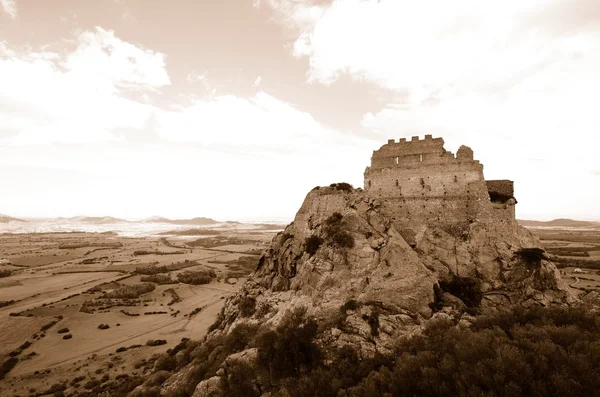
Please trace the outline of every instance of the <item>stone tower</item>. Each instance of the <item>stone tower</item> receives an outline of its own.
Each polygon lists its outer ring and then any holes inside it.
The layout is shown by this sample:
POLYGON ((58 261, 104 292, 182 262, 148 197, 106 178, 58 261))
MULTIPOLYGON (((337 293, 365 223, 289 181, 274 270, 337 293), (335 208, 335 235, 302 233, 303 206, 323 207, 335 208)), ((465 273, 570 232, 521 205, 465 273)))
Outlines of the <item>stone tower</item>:
POLYGON ((373 153, 370 166, 366 168, 364 175, 364 188, 369 194, 382 200, 394 213, 397 221, 407 226, 417 224, 432 223, 453 225, 469 223, 477 221, 495 221, 510 222, 515 220, 513 189, 513 182, 508 180, 494 181, 484 181, 483 166, 478 160, 474 160, 473 152, 468 146, 460 146, 456 155, 444 149, 444 139, 425 135, 424 139, 415 136, 409 141, 402 137, 398 143, 392 139, 373 153))

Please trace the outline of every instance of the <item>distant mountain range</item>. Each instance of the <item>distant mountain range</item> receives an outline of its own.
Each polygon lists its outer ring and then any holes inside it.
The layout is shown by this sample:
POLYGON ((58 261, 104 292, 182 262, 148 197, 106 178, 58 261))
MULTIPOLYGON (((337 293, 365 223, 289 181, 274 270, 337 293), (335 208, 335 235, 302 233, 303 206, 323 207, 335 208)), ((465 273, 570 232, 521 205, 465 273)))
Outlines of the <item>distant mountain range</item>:
POLYGON ((523 226, 536 227, 536 226, 549 227, 577 227, 596 228, 600 228, 600 222, 584 221, 570 219, 560 218, 549 221, 522 220, 518 220, 518 223, 523 226))
POLYGON ((225 222, 220 222, 210 218, 202 217, 198 217, 190 219, 170 219, 162 217, 153 217, 145 219, 138 222, 142 222, 165 223, 179 225, 211 225, 221 223, 225 222))
POLYGON ((104 224, 127 223, 161 223, 177 225, 193 225, 198 226, 220 224, 224 223, 231 224, 239 224, 239 222, 231 221, 221 222, 211 218, 201 217, 197 217, 189 219, 171 219, 159 216, 155 216, 141 220, 134 221, 108 216, 101 217, 75 216, 77 217, 49 219, 49 220, 67 221, 90 224, 104 224))
POLYGON ((120 223, 124 222, 126 223, 130 223, 133 221, 130 221, 118 218, 108 216, 102 217, 75 216, 77 217, 62 218, 62 217, 56 218, 56 220, 63 221, 71 221, 83 223, 94 224, 107 224, 120 223))
POLYGON ((0 223, 17 222, 27 222, 24 220, 12 217, 6 215, 0 214, 0 223))
MULTIPOLYGON (((98 217, 92 216, 77 216, 73 217, 61 217, 55 218, 35 219, 50 222, 54 221, 63 222, 71 222, 100 225, 103 224, 128 223, 163 223, 177 225, 210 225, 226 223, 229 224, 240 224, 240 222, 231 221, 221 222, 211 218, 201 217, 197 217, 190 219, 172 219, 156 216, 137 221, 133 221, 109 216, 102 216, 98 217)), ((1 214, 0 215, 0 223, 17 222, 29 222, 26 220, 20 219, 1 214)))

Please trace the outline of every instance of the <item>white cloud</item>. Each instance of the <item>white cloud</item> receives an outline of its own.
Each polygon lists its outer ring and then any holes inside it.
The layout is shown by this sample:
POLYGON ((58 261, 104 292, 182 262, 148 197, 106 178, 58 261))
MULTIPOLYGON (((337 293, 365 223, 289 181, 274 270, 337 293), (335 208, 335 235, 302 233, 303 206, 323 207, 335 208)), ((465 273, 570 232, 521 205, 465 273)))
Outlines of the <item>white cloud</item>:
POLYGON ((178 111, 162 112, 158 115, 162 138, 176 142, 196 142, 206 146, 239 147, 248 152, 261 152, 274 150, 309 154, 318 152, 320 147, 329 150, 336 145, 354 141, 338 132, 323 126, 315 120, 310 114, 299 111, 293 107, 261 91, 249 100, 229 95, 215 97, 211 100, 197 101, 193 104, 178 111))
POLYGON ((97 27, 94 32, 88 31, 79 34, 77 48, 66 56, 49 52, 21 52, 0 45, 0 101, 11 105, 0 110, 0 116, 5 122, 4 126, 9 125, 19 131, 11 141, 16 144, 42 144, 52 142, 99 142, 116 139, 109 131, 118 128, 141 128, 153 110, 151 106, 127 98, 122 95, 140 92, 153 92, 170 83, 165 67, 164 56, 122 41, 111 32, 97 27))
MULTIPOLYGON (((76 49, 67 54, 59 53, 22 51, 0 43, 0 178, 12 187, 3 197, 3 211, 14 214, 43 215, 112 214, 118 216, 142 217, 157 214, 174 217, 211 216, 223 219, 246 217, 293 216, 308 191, 316 185, 342 181, 362 185, 362 172, 376 143, 350 137, 320 124, 310 115, 262 91, 247 99, 229 95, 190 96, 197 99, 162 108, 153 105, 143 94, 156 98, 162 86, 169 84, 163 56, 120 41, 113 33, 100 30, 80 34, 76 49), (53 191, 53 195, 39 195, 36 191, 53 191)), ((201 84, 188 84, 191 91, 207 83, 206 77, 196 73, 191 76, 201 84)))
POLYGON ((17 16, 17 9, 16 0, 0 0, 0 5, 4 11, 5 12, 12 18, 15 19, 17 16))
POLYGON ((257 87, 258 87, 262 81, 262 78, 263 77, 259 76, 255 79, 254 86, 257 87))

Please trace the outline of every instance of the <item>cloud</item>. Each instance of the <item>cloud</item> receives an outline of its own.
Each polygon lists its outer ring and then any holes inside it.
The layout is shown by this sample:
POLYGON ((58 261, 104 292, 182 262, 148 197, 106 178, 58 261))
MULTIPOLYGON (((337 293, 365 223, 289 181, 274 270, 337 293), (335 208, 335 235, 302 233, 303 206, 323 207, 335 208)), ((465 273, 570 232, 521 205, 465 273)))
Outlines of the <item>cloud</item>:
POLYGON ((150 105, 130 98, 147 93, 156 93, 163 87, 171 83, 165 67, 164 55, 125 42, 117 38, 112 31, 97 28, 93 31, 85 31, 78 34, 76 48, 66 53, 24 51, 10 48, 5 44, 0 47, 0 102, 11 103, 12 107, 3 107, 0 114, 6 125, 20 132, 11 141, 16 144, 43 144, 53 142, 71 143, 76 142, 99 142, 115 140, 110 130, 122 128, 142 128, 154 108, 150 105))
POLYGON ((112 85, 117 90, 121 88, 148 89, 156 89, 170 84, 170 80, 165 68, 165 58, 163 54, 141 48, 132 44, 121 40, 115 36, 113 31, 108 31, 96 26, 95 31, 85 31, 78 36, 79 44, 76 50, 69 55, 64 65, 70 73, 82 79, 96 80, 96 84, 112 85))
MULTIPOLYGON (((287 7, 288 17, 305 28, 294 44, 294 56, 310 58, 309 79, 327 84, 333 82, 342 74, 355 75, 394 89, 408 89, 418 101, 437 89, 455 87, 461 91, 495 87, 513 79, 515 74, 525 73, 562 57, 575 55, 577 51, 572 40, 558 40, 547 46, 552 25, 534 18, 552 1, 533 8, 531 2, 511 1, 489 6, 476 1, 436 2, 433 14, 431 2, 337 0, 329 7, 321 7, 320 17, 312 24, 307 24, 306 8, 287 7)), ((575 14, 572 19, 577 19, 581 14, 575 14)), ((595 27, 586 25, 587 30, 595 27)))
POLYGON ((307 83, 334 85, 344 76, 375 83, 383 89, 402 93, 406 100, 385 105, 380 110, 365 113, 362 120, 363 134, 380 140, 405 136, 431 134, 444 137, 448 148, 455 151, 460 144, 469 144, 485 167, 486 178, 517 178, 521 210, 557 212, 557 208, 577 207, 581 211, 593 211, 600 194, 600 187, 590 185, 589 175, 581 169, 594 169, 598 154, 597 126, 600 122, 600 116, 595 107, 597 94, 600 90, 600 11, 596 1, 584 0, 575 8, 568 0, 484 2, 473 0, 450 2, 382 0, 337 0, 329 4, 302 5, 294 0, 271 1, 275 11, 285 13, 279 20, 297 33, 291 55, 308 60, 307 83), (578 191, 581 186, 591 186, 577 204, 564 191, 578 191), (554 200, 541 202, 538 197, 541 192, 554 200), (316 19, 307 18, 308 9, 318 7, 312 14, 316 19))
POLYGON ((330 1, 320 0, 265 0, 266 3, 274 10, 279 21, 288 27, 300 32, 306 31, 312 28, 320 19, 324 14, 326 9, 323 3, 328 5, 330 1))
POLYGON ((5 12, 13 19, 16 19, 17 15, 17 9, 16 0, 0 0, 0 5, 4 11, 5 12))
POLYGON ((157 115, 162 137, 173 142, 194 142, 211 148, 240 148, 249 153, 262 153, 267 155, 274 150, 279 152, 312 153, 318 152, 320 147, 329 150, 336 145, 352 144, 358 142, 337 131, 326 127, 317 122, 310 114, 299 111, 292 106, 260 90, 253 98, 245 99, 230 95, 217 96, 209 100, 196 101, 191 105, 176 111, 161 112, 157 115))
POLYGON ((133 12, 130 7, 125 7, 125 8, 122 15, 121 14, 121 19, 126 22, 133 22, 137 21, 136 17, 134 16, 133 12))
POLYGON ((206 78, 206 73, 200 73, 197 71, 192 71, 187 75, 186 80, 189 82, 195 82, 204 81, 206 78))

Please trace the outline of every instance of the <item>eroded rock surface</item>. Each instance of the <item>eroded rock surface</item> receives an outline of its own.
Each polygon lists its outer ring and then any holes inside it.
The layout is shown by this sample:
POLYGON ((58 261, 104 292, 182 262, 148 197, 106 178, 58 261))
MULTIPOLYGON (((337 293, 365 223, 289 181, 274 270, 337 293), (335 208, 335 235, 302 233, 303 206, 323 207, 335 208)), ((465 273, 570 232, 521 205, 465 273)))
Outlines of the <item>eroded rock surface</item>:
MULTIPOLYGON (((319 336, 321 343, 339 347, 350 345, 364 357, 390 352, 394 341, 400 336, 420 332, 425 322, 443 318, 454 318, 460 326, 470 326, 473 312, 491 311, 510 305, 520 305, 524 307, 571 304, 576 300, 563 283, 555 266, 543 256, 536 258, 521 254, 524 249, 541 248, 541 244, 533 234, 513 221, 499 223, 474 221, 459 233, 450 234, 448 230, 426 222, 410 231, 396 229, 392 218, 380 201, 361 190, 341 190, 331 187, 321 187, 310 191, 292 223, 273 239, 271 246, 262 256, 255 272, 237 294, 227 301, 221 314, 219 327, 210 335, 225 334, 239 324, 246 323, 276 327, 285 313, 297 307, 306 307, 307 314, 315 317, 323 329, 319 336), (471 301, 439 288, 457 279, 469 281, 476 285, 480 294, 476 307, 471 301), (251 316, 241 314, 241 302, 249 299, 255 301, 255 311, 251 316)), ((195 397, 216 396, 218 379, 210 378, 197 385, 195 397)), ((245 351, 225 361, 216 377, 227 377, 231 360, 255 360, 255 351, 245 351)), ((264 391, 269 387, 268 375, 263 374, 257 388, 264 391)))

